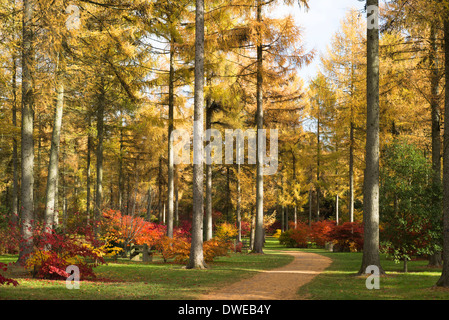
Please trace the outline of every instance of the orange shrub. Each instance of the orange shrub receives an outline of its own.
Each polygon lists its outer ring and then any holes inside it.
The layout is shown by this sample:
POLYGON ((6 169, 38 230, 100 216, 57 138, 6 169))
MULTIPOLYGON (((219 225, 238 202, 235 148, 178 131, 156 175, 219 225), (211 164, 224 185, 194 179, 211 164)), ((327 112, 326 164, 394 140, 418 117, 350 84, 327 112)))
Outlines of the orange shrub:
POLYGON ((332 234, 336 225, 335 221, 325 220, 321 220, 323 221, 319 221, 312 223, 311 227, 311 231, 310 235, 311 239, 317 246, 324 247, 326 242, 331 241, 332 239, 332 234))
POLYGON ((213 261, 215 257, 222 256, 226 256, 231 248, 232 244, 233 243, 225 241, 215 238, 213 238, 203 243, 203 248, 204 258, 206 262, 208 262, 213 261))
POLYGON ((174 259, 178 263, 183 263, 187 261, 189 257, 190 251, 190 243, 185 240, 186 239, 180 238, 170 238, 166 236, 162 236, 155 242, 155 246, 156 250, 160 253, 165 263, 170 259, 174 259))

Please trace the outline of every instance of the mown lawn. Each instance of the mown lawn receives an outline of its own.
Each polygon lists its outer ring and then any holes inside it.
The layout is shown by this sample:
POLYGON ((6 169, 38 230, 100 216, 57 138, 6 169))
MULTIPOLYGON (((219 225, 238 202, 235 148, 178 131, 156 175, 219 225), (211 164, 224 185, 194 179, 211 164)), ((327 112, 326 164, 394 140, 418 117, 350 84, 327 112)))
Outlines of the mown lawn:
POLYGON ((441 268, 428 268, 426 260, 411 261, 408 263, 409 273, 402 273, 402 264, 397 264, 382 255, 381 262, 382 267, 386 271, 386 275, 380 278, 380 289, 367 290, 366 285, 366 277, 356 276, 361 265, 362 253, 335 253, 322 250, 316 250, 308 249, 308 251, 324 255, 332 259, 333 263, 325 272, 318 276, 310 283, 300 288, 299 293, 302 297, 313 300, 444 300, 449 299, 449 290, 441 288, 434 287, 441 274, 441 268))
MULTIPOLYGON (((130 261, 125 259, 99 266, 95 269, 99 279, 95 281, 80 281, 80 289, 67 289, 64 281, 57 281, 33 279, 30 275, 14 270, 12 275, 20 282, 18 287, 6 286, 0 286, 0 299, 37 299, 41 300, 45 299, 52 300, 60 299, 87 300, 114 300, 118 299, 135 300, 175 300, 194 299, 199 295, 219 287, 253 275, 258 271, 279 267, 293 261, 291 256, 268 252, 264 255, 233 253, 226 257, 217 258, 206 270, 186 270, 183 265, 158 262, 147 263, 130 261)), ((0 262, 16 262, 17 256, 0 256, 0 262)))

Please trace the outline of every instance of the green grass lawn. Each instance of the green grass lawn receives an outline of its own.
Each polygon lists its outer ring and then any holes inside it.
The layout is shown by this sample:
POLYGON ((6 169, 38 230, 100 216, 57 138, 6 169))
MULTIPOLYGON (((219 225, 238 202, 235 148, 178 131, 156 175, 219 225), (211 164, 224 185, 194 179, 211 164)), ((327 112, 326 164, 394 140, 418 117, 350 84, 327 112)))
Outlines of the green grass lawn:
MULTIPOLYGON (((100 266, 95 269, 100 280, 94 281, 81 281, 79 290, 67 290, 64 281, 56 281, 32 279, 30 275, 21 274, 16 279, 20 283, 18 287, 0 286, 0 299, 30 299, 116 300, 122 299, 131 300, 175 300, 196 299, 198 295, 253 275, 258 271, 271 269, 282 266, 292 261, 293 257, 279 253, 279 250, 299 250, 286 248, 279 245, 276 239, 268 238, 263 255, 231 253, 228 257, 221 257, 209 265, 207 270, 186 270, 183 265, 161 263, 160 259, 150 263, 135 262, 123 259, 100 266)), ((334 253, 319 249, 300 249, 327 256, 333 260, 329 268, 310 283, 300 288, 298 292, 301 297, 314 300, 369 300, 373 299, 384 300, 437 300, 449 299, 449 289, 433 288, 441 273, 441 269, 427 268, 427 261, 409 261, 409 272, 405 274, 401 272, 403 264, 396 264, 382 255, 381 263, 388 275, 380 277, 380 290, 368 290, 365 285, 365 277, 355 276, 361 265, 362 253, 334 253)), ((16 262, 17 256, 0 256, 0 262, 16 262)))
POLYGON ((441 268, 428 268, 426 260, 411 261, 408 263, 409 269, 408 273, 402 273, 402 264, 397 264, 382 255, 381 262, 382 267, 386 271, 386 275, 380 278, 380 289, 368 290, 365 285, 366 277, 356 276, 361 265, 362 253, 342 253, 308 249, 308 251, 318 253, 330 258, 334 261, 329 268, 323 273, 315 278, 312 282, 300 288, 299 293, 300 295, 313 300, 386 300, 444 300, 449 299, 449 289, 435 288, 434 286, 441 274, 441 268))
MULTIPOLYGON (((253 275, 258 271, 275 268, 293 261, 291 256, 268 252, 264 255, 232 253, 227 257, 221 257, 209 264, 207 270, 186 270, 183 265, 163 263, 159 260, 151 263, 136 262, 123 259, 94 268, 100 281, 80 281, 80 289, 68 290, 65 285, 65 281, 40 280, 31 278, 31 276, 22 274, 16 280, 20 281, 18 287, 6 286, 0 286, 0 299, 47 299, 51 300, 58 299, 109 300, 122 299, 131 300, 135 299, 140 300, 148 299, 155 300, 173 300, 194 299, 199 295, 219 287, 253 275)), ((13 262, 17 261, 17 256, 0 256, 0 262, 13 262)), ((269 242, 266 248, 273 247, 273 242, 269 242)))

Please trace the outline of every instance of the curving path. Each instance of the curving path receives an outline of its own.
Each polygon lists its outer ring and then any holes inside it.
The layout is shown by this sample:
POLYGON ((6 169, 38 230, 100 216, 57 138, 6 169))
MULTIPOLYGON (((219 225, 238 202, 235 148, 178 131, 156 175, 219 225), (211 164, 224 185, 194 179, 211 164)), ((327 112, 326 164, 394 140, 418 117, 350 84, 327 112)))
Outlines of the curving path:
POLYGON ((290 264, 273 270, 262 271, 254 277, 240 281, 204 295, 200 296, 199 300, 297 300, 301 298, 297 293, 298 289, 326 269, 331 263, 332 259, 314 253, 302 252, 282 251, 282 253, 293 255, 295 258, 290 264))

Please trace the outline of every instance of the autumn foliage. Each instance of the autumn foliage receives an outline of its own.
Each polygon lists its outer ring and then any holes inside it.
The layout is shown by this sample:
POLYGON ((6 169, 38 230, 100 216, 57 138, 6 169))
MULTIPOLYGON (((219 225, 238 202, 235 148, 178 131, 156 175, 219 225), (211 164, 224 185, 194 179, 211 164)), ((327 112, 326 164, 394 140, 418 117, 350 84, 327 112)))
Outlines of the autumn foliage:
POLYGON ((340 225, 336 225, 335 221, 328 221, 324 220, 312 223, 310 228, 308 224, 302 222, 298 222, 296 227, 288 230, 280 234, 279 239, 280 243, 288 247, 306 248, 315 245, 319 247, 324 247, 326 243, 332 243, 335 249, 342 251, 360 251, 363 247, 363 227, 361 223, 355 222, 346 222, 340 225))
MULTIPOLYGON (((13 279, 7 278, 0 273, 0 285, 4 285, 2 284, 17 286, 18 284, 18 282, 17 281, 13 279)), ((8 268, 8 265, 3 263, 0 263, 0 271, 6 272, 8 268)))
POLYGON ((70 275, 66 273, 66 268, 71 265, 76 265, 79 269, 81 279, 90 279, 96 277, 93 268, 99 264, 105 263, 103 256, 105 255, 105 248, 102 242, 96 240, 94 234, 90 228, 83 228, 75 232, 59 234, 53 230, 50 232, 43 232, 44 228, 34 228, 34 250, 28 258, 26 262, 25 267, 32 272, 34 277, 49 279, 65 279, 70 275))

